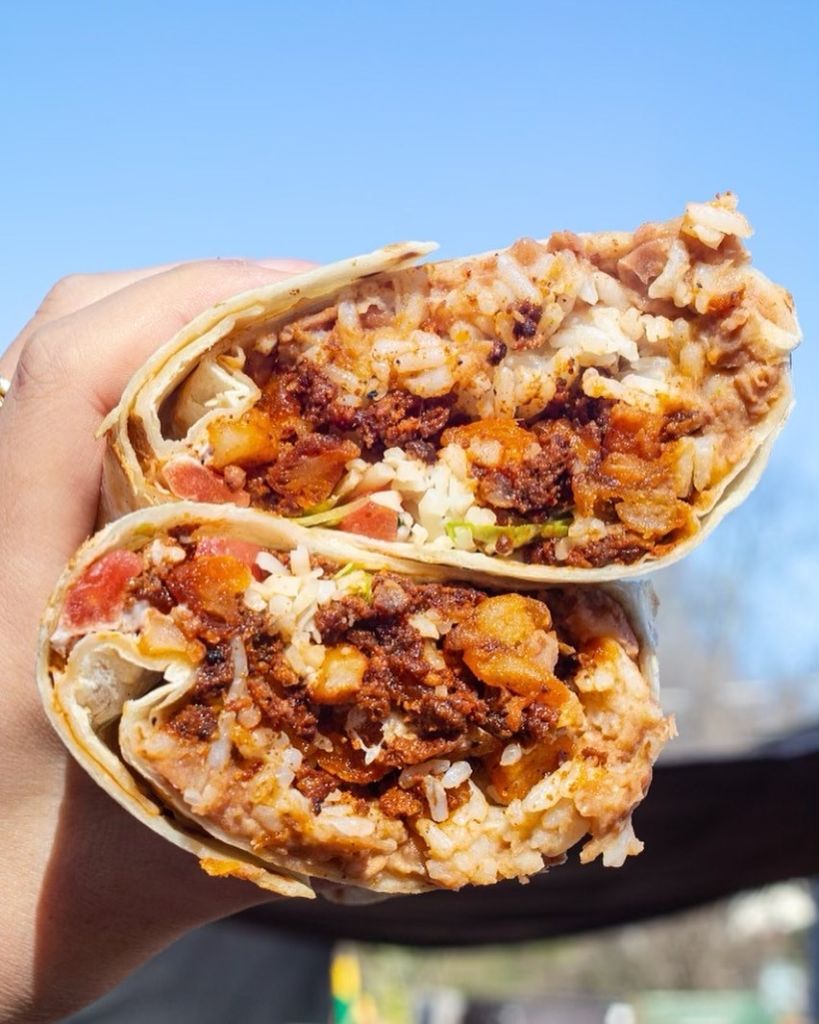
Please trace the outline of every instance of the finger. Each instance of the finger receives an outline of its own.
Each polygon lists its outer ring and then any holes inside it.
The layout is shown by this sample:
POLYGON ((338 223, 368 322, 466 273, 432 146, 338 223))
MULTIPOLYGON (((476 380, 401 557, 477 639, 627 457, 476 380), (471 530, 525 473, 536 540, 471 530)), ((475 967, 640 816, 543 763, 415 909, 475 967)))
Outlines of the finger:
MULTIPOLYGON (((110 272, 68 275, 55 283, 46 295, 34 315, 0 357, 0 376, 11 379, 21 352, 25 344, 35 331, 49 323, 71 314, 134 283, 181 265, 181 263, 167 263, 149 267, 110 272)), ((272 259, 254 261, 265 267, 287 273, 293 273, 315 266, 310 261, 296 260, 272 259)))
MULTIPOLYGON (((287 276, 286 271, 240 261, 211 261, 183 265, 133 283, 79 311, 37 330, 25 345, 8 395, 0 411, 0 478, 4 500, 0 504, 0 545, 7 583, 42 602, 64 562, 93 526, 98 497, 102 445, 93 438, 104 412, 114 405, 131 374, 154 349, 205 308, 236 293, 275 282, 287 276), (38 554, 37 565, 47 582, 44 593, 29 577, 30 559, 22 553, 34 537, 38 554)), ((303 262, 278 264, 303 269, 303 262)))
POLYGON ((166 264, 142 269, 86 274, 72 274, 60 279, 51 287, 33 316, 0 357, 0 375, 11 378, 22 350, 26 342, 36 330, 56 320, 73 313, 86 306, 135 282, 172 268, 175 264, 166 264))
POLYGON ((237 260, 189 262, 135 283, 78 311, 35 331, 25 346, 13 382, 13 395, 20 399, 50 395, 56 390, 63 394, 65 381, 71 381, 75 393, 94 398, 105 413, 116 404, 128 379, 155 349, 206 308, 240 292, 271 284, 305 267, 303 261, 275 261, 275 265, 237 260), (101 359, 101 344, 105 351, 101 359))

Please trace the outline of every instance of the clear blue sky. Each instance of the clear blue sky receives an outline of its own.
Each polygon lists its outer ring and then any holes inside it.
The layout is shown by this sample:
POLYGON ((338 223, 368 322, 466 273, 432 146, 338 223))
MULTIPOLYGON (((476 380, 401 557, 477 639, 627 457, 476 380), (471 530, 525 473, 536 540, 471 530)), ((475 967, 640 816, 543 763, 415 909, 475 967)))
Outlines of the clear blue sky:
POLYGON ((819 531, 813 524, 819 497, 819 388, 817 268, 819 153, 819 5, 814 2, 480 2, 217 3, 204 1, 28 2, 0 4, 4 55, 0 70, 3 204, 0 339, 11 339, 53 281, 63 274, 213 255, 292 255, 328 261, 405 237, 438 239, 444 255, 465 254, 562 227, 586 230, 635 226, 640 220, 677 215, 686 201, 733 188, 758 232, 751 245, 758 265, 794 292, 807 341, 795 360, 800 403, 765 481, 750 506, 727 522, 694 563, 705 590, 711 574, 732 571, 735 547, 766 523, 763 564, 742 600, 750 637, 741 669, 756 676, 818 667, 819 531))

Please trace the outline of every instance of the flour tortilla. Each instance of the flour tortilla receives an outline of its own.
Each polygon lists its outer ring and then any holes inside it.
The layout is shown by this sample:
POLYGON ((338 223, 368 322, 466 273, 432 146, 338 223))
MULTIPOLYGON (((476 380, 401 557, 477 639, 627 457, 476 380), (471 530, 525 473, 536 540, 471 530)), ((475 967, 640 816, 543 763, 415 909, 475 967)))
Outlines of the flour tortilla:
MULTIPOLYGON (((99 432, 107 434, 100 519, 105 523, 134 509, 178 500, 167 490, 149 481, 150 469, 159 466, 169 456, 173 442, 164 439, 159 414, 162 403, 191 375, 205 354, 226 349, 260 325, 276 326, 324 307, 335 294, 363 277, 411 266, 436 247, 433 243, 410 242, 386 247, 373 253, 312 270, 275 284, 238 295, 209 309, 180 331, 134 375, 117 406, 107 416, 99 432)), ((443 550, 401 541, 358 540, 372 549, 395 556, 531 582, 594 582, 633 578, 664 567, 686 556, 709 535, 725 515, 741 504, 758 483, 776 439, 794 405, 789 385, 779 400, 751 431, 748 455, 709 491, 709 501, 697 510, 699 529, 662 556, 645 558, 631 564, 616 563, 593 568, 527 564, 516 559, 495 557, 481 552, 443 550)), ((252 405, 253 396, 233 380, 231 406, 241 408, 252 405)), ((190 405, 196 395, 187 394, 185 401, 190 405)))
MULTIPOLYGON (((183 503, 140 510, 109 525, 84 544, 66 568, 50 600, 40 628, 36 676, 46 714, 69 751, 90 776, 127 811, 165 839, 195 855, 206 873, 244 878, 277 895, 312 898, 317 892, 350 902, 370 897, 341 873, 328 872, 324 878, 312 877, 297 864, 274 864, 209 829, 166 790, 164 801, 147 784, 125 761, 116 740, 118 722, 128 701, 136 701, 155 686, 158 704, 173 686, 161 682, 170 659, 145 656, 128 638, 106 629, 86 634, 77 644, 68 663, 51 646, 68 589, 89 565, 114 548, 140 549, 152 536, 177 526, 204 526, 277 550, 290 550, 302 544, 312 553, 342 564, 353 563, 366 569, 383 569, 438 582, 451 581, 452 571, 400 561, 353 545, 343 536, 320 534, 254 510, 183 503)), ((612 584, 601 588, 621 605, 639 643, 638 668, 656 701, 659 687, 654 620, 656 600, 648 584, 612 584)), ((456 574, 466 582, 497 586, 496 578, 476 573, 456 574)), ((416 892, 430 887, 413 882, 379 891, 416 892)), ((648 785, 651 773, 649 761, 645 776, 636 781, 641 793, 648 785)), ((144 701, 139 714, 147 713, 144 701)))

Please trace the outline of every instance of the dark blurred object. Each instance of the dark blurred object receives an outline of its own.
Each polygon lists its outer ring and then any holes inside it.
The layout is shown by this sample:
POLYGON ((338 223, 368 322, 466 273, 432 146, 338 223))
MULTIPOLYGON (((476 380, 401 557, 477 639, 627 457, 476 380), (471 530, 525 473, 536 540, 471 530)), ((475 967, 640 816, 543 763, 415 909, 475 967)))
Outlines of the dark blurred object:
POLYGON ((127 978, 122 984, 91 1006, 65 1020, 63 1024, 213 1024, 235 1021, 245 1024, 287 1024, 291 1022, 328 1021, 331 1002, 327 983, 331 952, 329 943, 279 934, 271 928, 263 933, 233 920, 211 925, 190 933, 127 978))
POLYGON ((488 1000, 470 1000, 460 1024, 606 1024, 609 1003, 579 996, 562 998, 534 999, 512 1003, 488 1000))
POLYGON ((368 941, 423 945, 472 945, 558 937, 633 922, 692 907, 773 882, 819 874, 819 723, 754 751, 746 757, 678 763, 657 767, 651 792, 634 817, 637 833, 647 846, 644 853, 617 870, 603 868, 599 862, 582 867, 575 859, 523 886, 514 881, 489 887, 396 898, 365 906, 339 906, 322 901, 284 900, 244 913, 243 919, 309 934, 368 941))
MULTIPOLYGON (((813 1021, 819 1021, 819 919, 817 919, 809 931, 807 952, 808 956, 809 992, 809 1019, 813 1021)), ((819 878, 814 878, 812 882, 812 891, 815 905, 819 910, 819 878)))

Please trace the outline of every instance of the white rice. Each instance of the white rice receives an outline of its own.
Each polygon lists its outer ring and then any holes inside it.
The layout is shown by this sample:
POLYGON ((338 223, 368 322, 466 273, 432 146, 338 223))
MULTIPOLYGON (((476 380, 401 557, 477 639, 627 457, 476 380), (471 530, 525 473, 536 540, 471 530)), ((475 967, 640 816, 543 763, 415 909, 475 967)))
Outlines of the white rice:
POLYGON ((499 763, 503 767, 514 765, 519 762, 522 756, 522 749, 520 745, 516 743, 509 743, 504 749, 501 755, 499 763))
POLYGON ((445 821, 448 816, 448 808, 446 791, 441 781, 430 774, 422 776, 421 782, 432 820, 439 823, 445 821))

